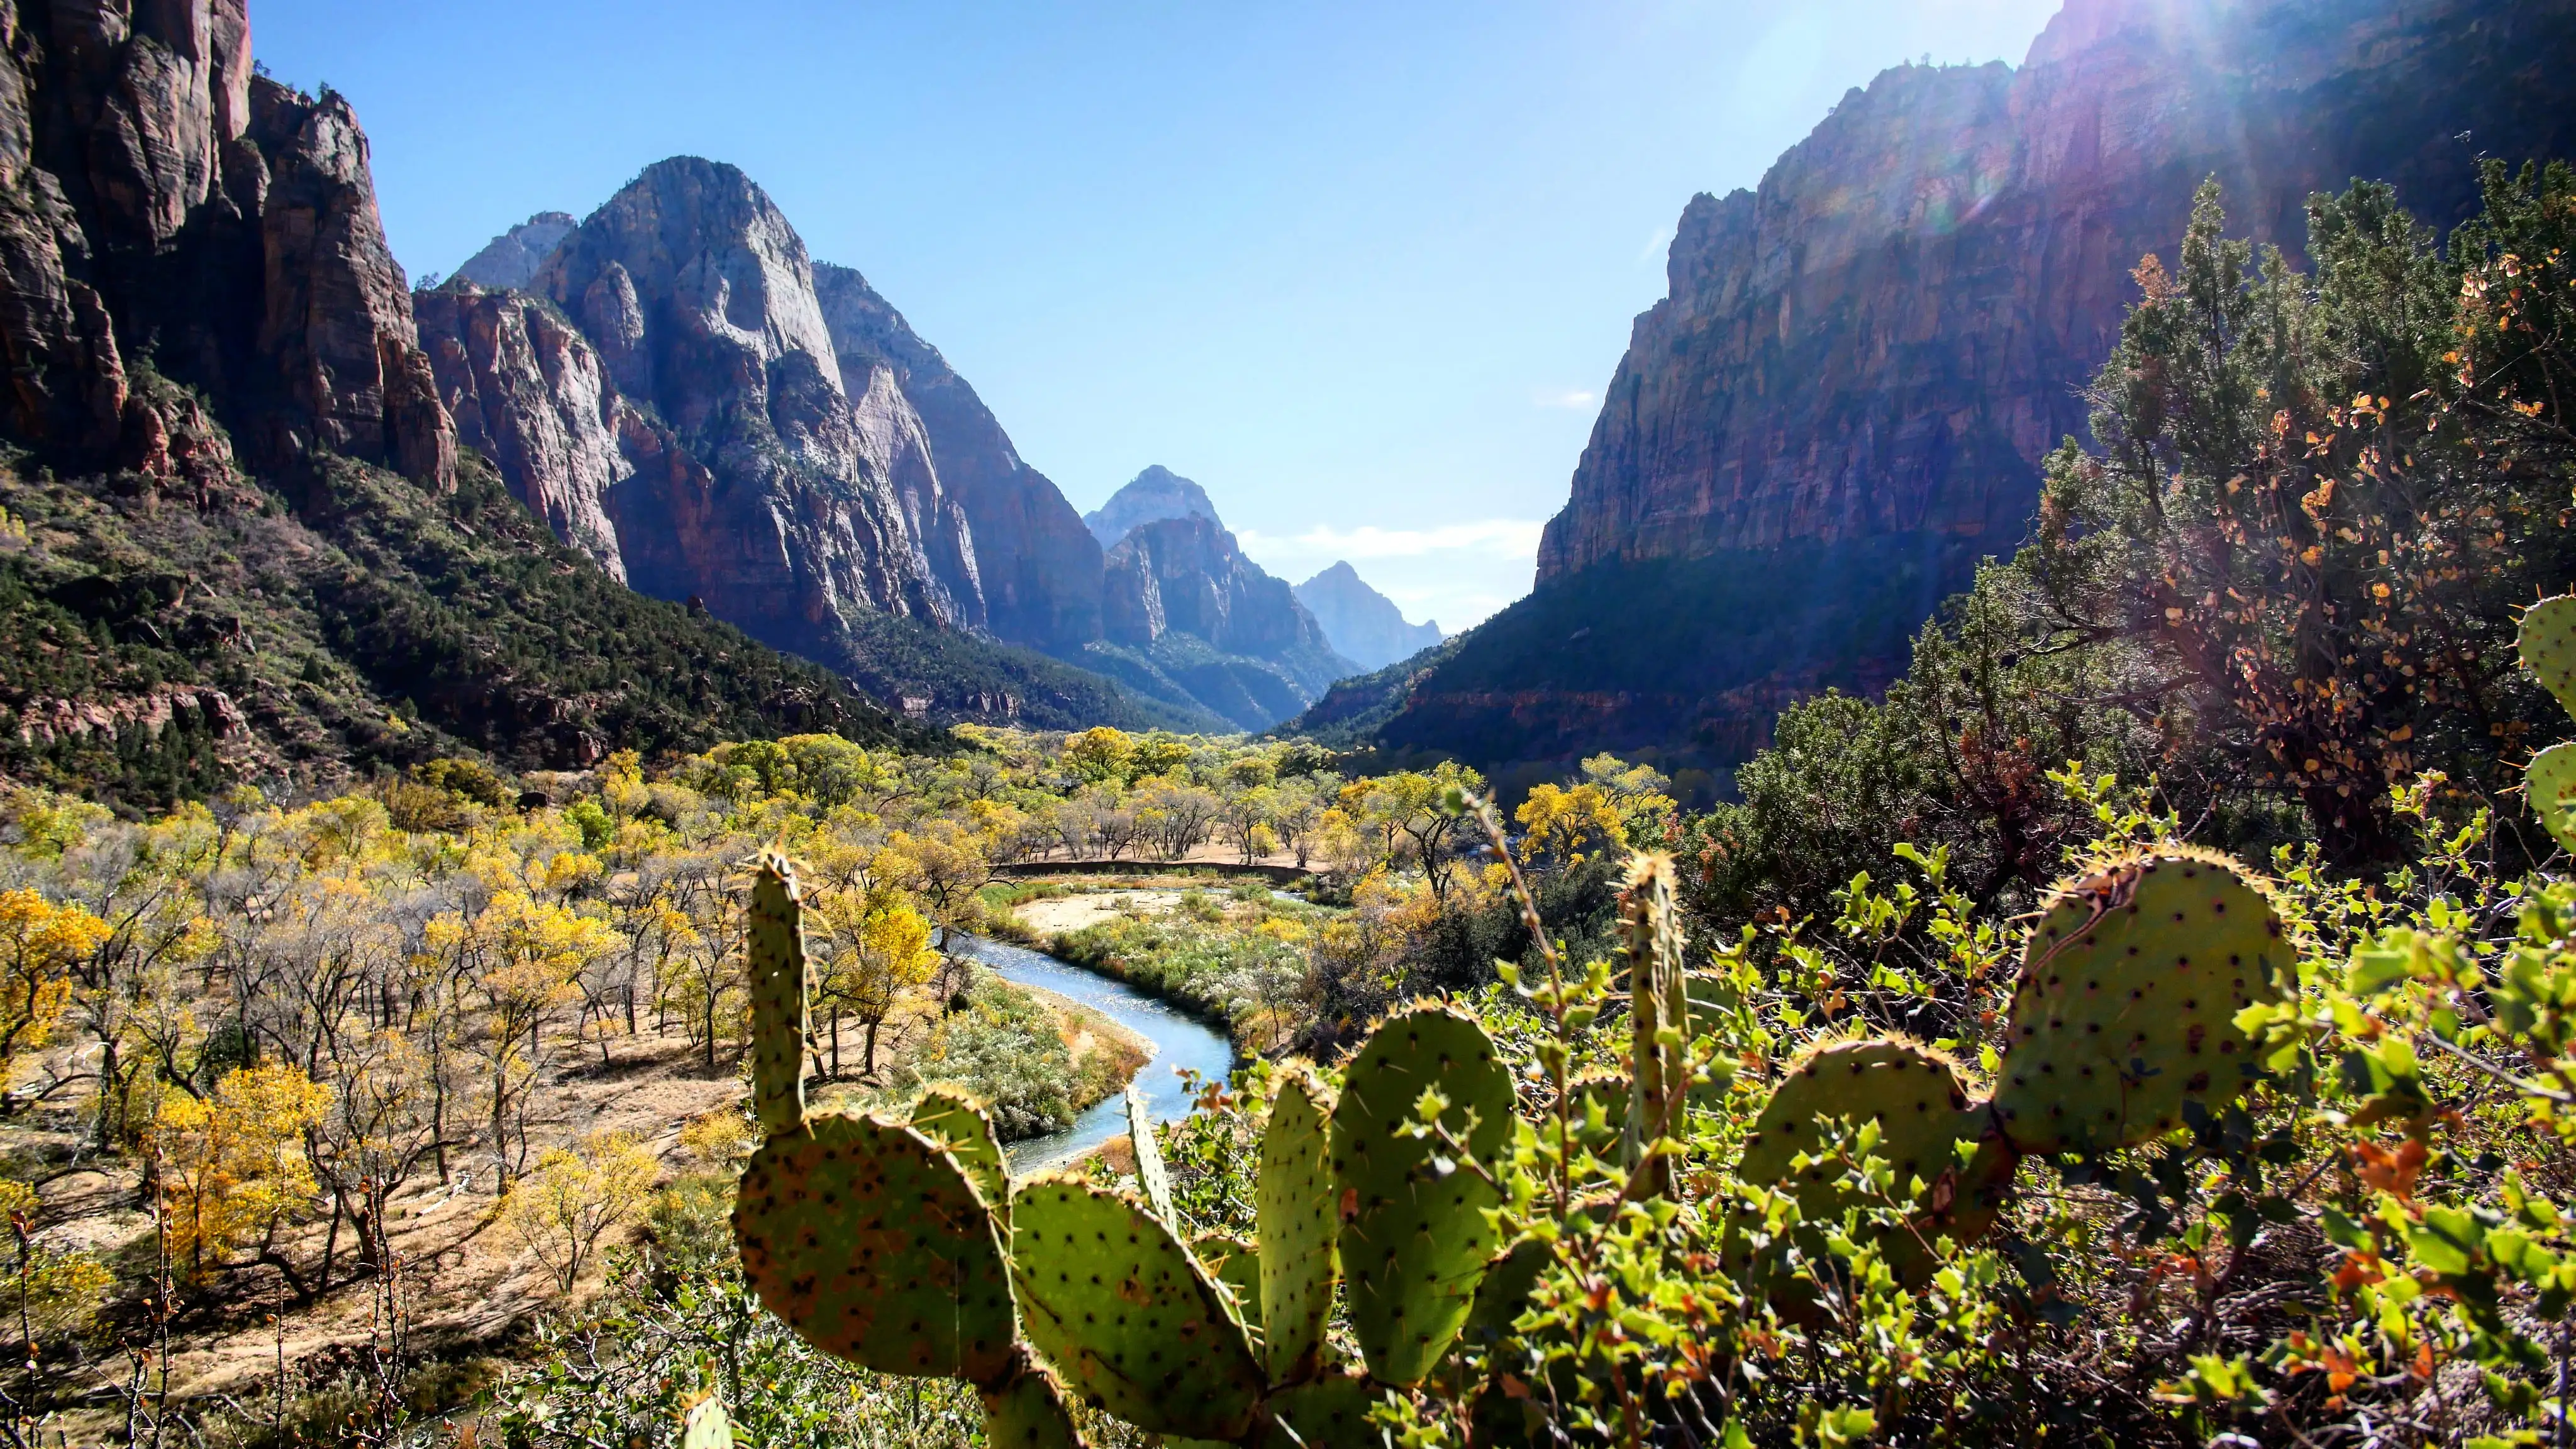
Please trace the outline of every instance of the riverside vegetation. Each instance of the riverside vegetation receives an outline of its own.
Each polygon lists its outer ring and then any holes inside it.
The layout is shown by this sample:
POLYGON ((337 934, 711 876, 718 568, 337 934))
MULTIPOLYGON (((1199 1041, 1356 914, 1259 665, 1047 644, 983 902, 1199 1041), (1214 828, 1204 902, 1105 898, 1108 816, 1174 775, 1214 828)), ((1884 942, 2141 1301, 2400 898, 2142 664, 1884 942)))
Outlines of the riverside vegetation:
POLYGON ((1099 1443, 2545 1443, 2568 1436, 2576 1072, 2576 819, 2551 744, 2576 739, 2576 601, 2524 606, 2570 583, 2576 174, 2489 168, 2486 214, 2437 247, 2375 186, 2313 204, 2308 272, 2228 240, 2210 194, 2172 266, 2140 266, 2141 301, 2095 387, 2097 445, 2056 455, 2033 542, 1955 603, 1882 702, 1829 697, 1790 709, 1730 804, 1686 815, 1653 772, 1602 756, 1502 811, 1461 765, 1347 778, 1309 744, 967 731, 936 756, 807 736, 525 782, 570 802, 537 804, 462 760, 289 811, 234 797, 137 824, 30 790, 10 797, 9 1022, 21 1113, 63 1122, 14 1200, 27 1374, 11 1384, 27 1442, 83 1362, 137 1437, 397 1439, 496 1433, 513 1443, 1099 1443), (807 1095, 840 1026, 862 1077, 882 979, 935 975, 930 930, 982 922, 996 865, 1039 856, 1181 862, 1212 847, 1239 860, 1296 859, 1321 877, 1306 908, 1202 897, 1176 921, 1108 923, 1065 947, 1227 1019, 1256 1055, 1185 1121, 1138 1135, 1134 1166, 1010 1177, 997 1144, 1015 1099, 998 1085, 807 1095), (496 1209, 560 1293, 479 1387, 425 1368, 395 1216, 403 1179, 470 1150, 515 1181, 496 1209), (750 1067, 754 1128, 729 1104, 693 1120, 688 1171, 646 1201, 634 1142, 548 1133, 536 1109, 544 1054, 600 1053, 662 1009, 703 1071, 750 1067), (366 1347, 294 1403, 183 1406, 158 1392, 175 1336, 276 1283, 299 1300, 362 1285, 366 1347), (139 1162, 149 1247, 83 1256, 49 1171, 139 1162))

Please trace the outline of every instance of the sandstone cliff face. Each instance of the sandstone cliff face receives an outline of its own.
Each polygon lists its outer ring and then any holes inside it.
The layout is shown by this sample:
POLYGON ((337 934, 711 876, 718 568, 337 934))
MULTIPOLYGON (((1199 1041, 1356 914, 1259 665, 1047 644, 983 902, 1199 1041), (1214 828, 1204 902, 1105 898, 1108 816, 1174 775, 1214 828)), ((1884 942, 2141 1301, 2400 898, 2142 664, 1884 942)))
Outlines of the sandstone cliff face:
POLYGON ((2474 156, 2568 155, 2575 136, 2562 58, 2576 51, 2576 4, 2566 0, 2230 0, 2182 7, 2141 0, 2069 0, 2019 68, 1896 68, 1850 96, 1750 192, 1694 198, 1682 217, 1668 263, 1669 297, 1639 318, 1562 511, 1548 527, 1537 569, 1542 586, 1597 563, 1914 532, 1954 564, 2011 546, 2035 499, 2038 458, 2086 420, 2077 392, 2106 354, 2134 291, 2127 272, 2146 251, 2172 252, 2202 177, 2225 184, 2232 229, 2295 247, 2304 237, 2304 197, 2363 176, 2392 181, 2421 217, 2446 224, 2474 204, 2474 156))
MULTIPOLYGON (((890 473, 901 425, 863 420, 846 387, 802 242, 765 195, 735 168, 678 157, 648 169, 561 241, 536 285, 588 337, 608 386, 630 406, 601 415, 634 471, 610 512, 629 581, 662 597, 700 597, 712 612, 767 642, 825 660, 841 655, 862 613, 877 611, 972 627, 982 611, 971 571, 955 565, 970 543, 932 479, 914 478, 908 499, 890 473), (951 561, 943 579, 933 556, 951 561)), ((557 485, 522 482, 522 497, 551 496, 557 485)))
MULTIPOLYGON (((1242 555, 1232 535, 1211 519, 1193 515, 1150 522, 1134 527, 1107 557, 1103 625, 1111 641, 1141 647, 1151 646, 1170 631, 1185 632, 1223 652, 1281 660, 1331 652, 1321 628, 1285 582, 1269 575, 1242 555)), ((1345 668, 1314 682, 1318 689, 1340 673, 1357 672, 1345 668)))
POLYGON ((611 491, 637 474, 623 442, 630 431, 649 427, 611 387, 595 350, 557 311, 524 293, 483 290, 462 279, 415 296, 420 335, 437 378, 441 401, 455 421, 459 442, 490 457, 522 501, 564 541, 585 551, 621 582, 627 579, 621 542, 609 512, 611 491))
POLYGON ((170 478, 230 461, 213 419, 185 392, 139 377, 132 350, 149 343, 159 372, 200 389, 259 466, 288 465, 318 448, 386 464, 433 488, 452 482, 455 442, 416 344, 407 291, 378 222, 364 138, 345 100, 327 94, 317 101, 252 76, 245 0, 168 0, 138 7, 104 0, 61 0, 44 6, 0 3, 0 353, 12 370, 2 423, 71 466, 130 466, 170 478))
POLYGON ((1099 637, 1103 555, 1054 483, 1020 459, 1006 433, 969 384, 854 269, 817 263, 815 285, 847 387, 854 396, 871 396, 882 380, 890 382, 913 411, 943 494, 962 511, 987 628, 1003 640, 1063 654, 1099 637))

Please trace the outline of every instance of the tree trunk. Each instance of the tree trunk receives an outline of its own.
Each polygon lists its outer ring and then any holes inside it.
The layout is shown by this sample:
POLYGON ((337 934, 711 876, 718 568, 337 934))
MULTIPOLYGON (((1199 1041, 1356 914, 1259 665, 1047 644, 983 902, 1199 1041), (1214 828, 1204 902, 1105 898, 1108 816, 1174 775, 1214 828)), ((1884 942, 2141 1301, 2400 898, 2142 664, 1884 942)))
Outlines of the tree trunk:
POLYGON ((872 1079, 876 1072, 876 1052, 878 1035, 879 1019, 872 1018, 866 1021, 865 1050, 865 1075, 872 1079))

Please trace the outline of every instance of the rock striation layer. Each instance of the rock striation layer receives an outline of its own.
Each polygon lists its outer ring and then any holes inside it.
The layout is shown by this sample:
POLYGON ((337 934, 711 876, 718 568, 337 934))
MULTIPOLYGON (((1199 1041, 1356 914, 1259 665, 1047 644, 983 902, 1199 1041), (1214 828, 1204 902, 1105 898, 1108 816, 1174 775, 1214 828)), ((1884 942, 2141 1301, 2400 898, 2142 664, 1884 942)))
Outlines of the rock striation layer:
POLYGON ((1446 637, 1434 620, 1417 625, 1407 622, 1396 604, 1364 581, 1347 561, 1339 561, 1294 588, 1295 597, 1314 615, 1334 650, 1363 669, 1374 671, 1438 645, 1446 637))

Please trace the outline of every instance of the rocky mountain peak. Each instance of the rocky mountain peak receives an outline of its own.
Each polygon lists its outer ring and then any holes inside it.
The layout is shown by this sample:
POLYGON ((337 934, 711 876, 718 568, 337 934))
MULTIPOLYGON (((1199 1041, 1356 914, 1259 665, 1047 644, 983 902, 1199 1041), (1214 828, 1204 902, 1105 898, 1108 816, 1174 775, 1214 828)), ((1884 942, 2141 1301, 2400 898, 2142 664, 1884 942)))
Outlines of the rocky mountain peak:
POLYGON ((1147 522, 1188 517, 1202 518, 1222 529, 1222 522, 1211 500, 1198 484, 1158 464, 1147 467, 1096 510, 1082 519, 1103 548, 1113 548, 1131 531, 1147 522))
POLYGON ((543 265, 560 242, 578 224, 575 218, 566 212, 546 210, 498 235, 458 268, 453 275, 489 289, 529 290, 543 265))
POLYGON ((1295 597, 1315 616, 1333 650, 1371 672, 1439 644, 1446 637, 1436 622, 1408 623, 1394 602, 1364 581, 1348 561, 1339 561, 1294 588, 1295 597))

